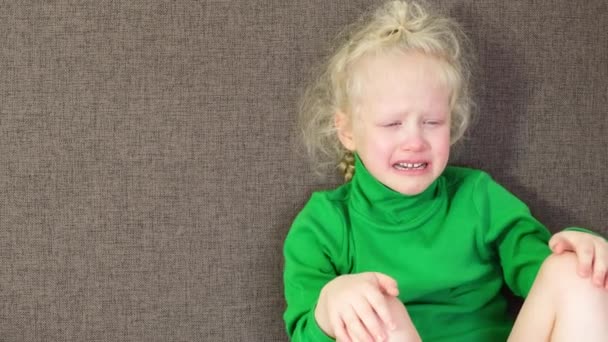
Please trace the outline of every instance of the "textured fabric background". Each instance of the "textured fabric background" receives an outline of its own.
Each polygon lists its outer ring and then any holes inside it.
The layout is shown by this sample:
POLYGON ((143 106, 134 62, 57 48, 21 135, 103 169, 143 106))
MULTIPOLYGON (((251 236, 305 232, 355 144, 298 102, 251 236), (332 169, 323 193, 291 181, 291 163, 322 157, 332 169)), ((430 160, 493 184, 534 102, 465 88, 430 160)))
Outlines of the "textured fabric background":
MULTIPOLYGON (((321 1, 58 1, 42 2, 0 2, 0 341, 284 341, 281 244, 293 218, 313 190, 335 186, 337 179, 316 179, 307 161, 293 146, 295 103, 311 66, 327 53, 331 36, 375 2, 359 0, 321 1)), ((455 162, 488 170, 502 183, 527 202, 535 214, 554 231, 573 224, 608 233, 607 113, 608 107, 608 5, 605 0, 563 1, 447 1, 438 4, 464 24, 478 52, 477 99, 481 116, 455 162)))

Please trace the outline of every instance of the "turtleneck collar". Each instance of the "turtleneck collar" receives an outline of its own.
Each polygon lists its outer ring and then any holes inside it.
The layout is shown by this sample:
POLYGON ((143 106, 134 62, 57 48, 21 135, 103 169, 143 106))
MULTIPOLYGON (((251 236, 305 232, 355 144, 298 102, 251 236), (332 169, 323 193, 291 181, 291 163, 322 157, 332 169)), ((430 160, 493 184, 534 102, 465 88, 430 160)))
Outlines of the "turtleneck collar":
POLYGON ((404 195, 387 187, 369 173, 357 154, 355 154, 355 172, 351 182, 352 191, 350 200, 353 207, 356 211, 374 221, 382 224, 386 224, 388 229, 393 229, 387 225, 397 225, 399 229, 412 229, 418 227, 435 213, 446 199, 445 182, 443 177, 439 177, 426 189, 422 193, 415 195, 404 195))

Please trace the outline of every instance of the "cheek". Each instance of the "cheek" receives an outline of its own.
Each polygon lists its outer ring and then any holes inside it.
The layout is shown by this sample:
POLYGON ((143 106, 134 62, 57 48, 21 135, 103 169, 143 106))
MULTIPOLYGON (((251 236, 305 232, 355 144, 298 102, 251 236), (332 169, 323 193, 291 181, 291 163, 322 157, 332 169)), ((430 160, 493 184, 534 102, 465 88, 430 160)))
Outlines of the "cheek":
POLYGON ((442 149, 441 153, 444 159, 445 159, 445 163, 447 164, 447 160, 448 161, 451 149, 451 143, 449 137, 445 140, 445 141, 443 145, 442 144, 442 149))
POLYGON ((443 132, 439 132, 434 138, 434 148, 436 152, 438 155, 446 158, 449 156, 451 144, 450 143, 450 137, 449 130, 447 130, 443 132))
POLYGON ((382 132, 375 130, 371 129, 369 130, 361 130, 358 135, 359 145, 360 148, 372 152, 380 152, 389 148, 390 144, 390 139, 387 139, 386 134, 382 134, 382 132))
POLYGON ((380 154, 384 154, 392 152, 396 147, 398 145, 396 141, 390 137, 390 134, 383 134, 372 137, 369 141, 369 145, 376 153, 380 154))

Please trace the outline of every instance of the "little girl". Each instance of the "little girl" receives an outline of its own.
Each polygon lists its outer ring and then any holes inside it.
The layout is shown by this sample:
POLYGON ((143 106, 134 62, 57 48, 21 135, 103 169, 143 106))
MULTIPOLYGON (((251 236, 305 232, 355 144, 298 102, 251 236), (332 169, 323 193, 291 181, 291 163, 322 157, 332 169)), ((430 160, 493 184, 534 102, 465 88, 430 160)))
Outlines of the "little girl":
POLYGON ((321 77, 307 90, 301 110, 302 128, 310 154, 319 162, 340 165, 348 182, 332 191, 315 192, 294 222, 284 244, 285 265, 284 282, 287 307, 284 317, 290 338, 295 341, 510 341, 608 341, 608 245, 604 239, 579 228, 568 229, 551 237, 547 229, 531 215, 526 205, 494 181, 487 173, 472 169, 447 166, 450 147, 462 137, 470 121, 469 69, 463 33, 452 20, 432 15, 419 5, 393 0, 357 26, 329 60, 321 77), (503 286, 526 299, 515 321, 509 316, 503 286))

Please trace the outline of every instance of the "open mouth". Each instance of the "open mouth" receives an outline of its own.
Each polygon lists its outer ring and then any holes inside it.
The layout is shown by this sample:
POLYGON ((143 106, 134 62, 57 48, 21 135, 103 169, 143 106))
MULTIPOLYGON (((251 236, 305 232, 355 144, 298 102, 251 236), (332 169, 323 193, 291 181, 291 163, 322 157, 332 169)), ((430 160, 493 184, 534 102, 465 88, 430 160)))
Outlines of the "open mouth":
POLYGON ((422 170, 427 168, 428 164, 429 163, 422 162, 424 163, 397 163, 393 164, 393 167, 398 170, 403 170, 407 171, 412 170, 422 170))

